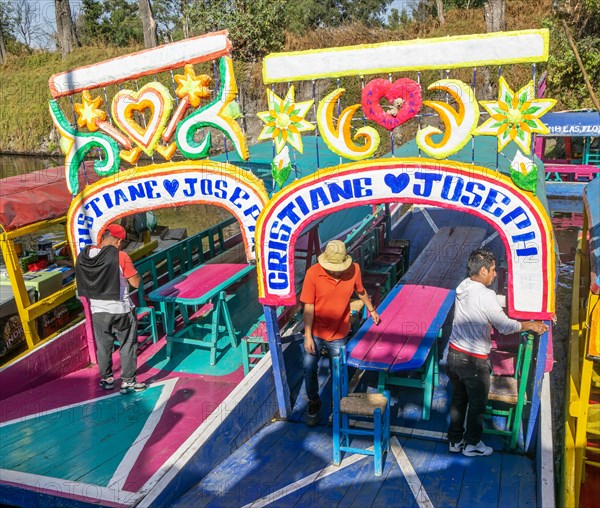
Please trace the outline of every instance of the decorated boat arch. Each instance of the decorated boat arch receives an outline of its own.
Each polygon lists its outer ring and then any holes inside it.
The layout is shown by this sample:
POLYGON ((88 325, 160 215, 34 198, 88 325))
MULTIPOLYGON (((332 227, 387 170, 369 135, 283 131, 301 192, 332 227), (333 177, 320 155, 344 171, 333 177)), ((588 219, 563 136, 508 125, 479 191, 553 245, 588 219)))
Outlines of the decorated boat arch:
POLYGON ((492 224, 502 239, 509 256, 508 310, 512 316, 525 319, 550 319, 554 312, 554 240, 549 217, 539 200, 515 186, 509 178, 495 171, 480 167, 447 161, 441 162, 426 158, 403 159, 380 159, 338 166, 319 173, 318 177, 306 177, 291 184, 273 197, 259 218, 257 236, 258 252, 259 296, 263 303, 273 305, 294 305, 296 301, 293 266, 296 238, 306 226, 324 215, 359 204, 378 204, 384 202, 399 202, 432 205, 458 210, 481 217, 492 224))
POLYGON ((127 215, 161 208, 197 204, 208 204, 221 207, 230 212, 239 222, 248 261, 254 259, 254 241, 256 221, 268 198, 263 182, 250 173, 231 165, 209 161, 189 161, 191 162, 168 163, 119 173, 117 178, 108 177, 100 182, 87 186, 73 201, 68 213, 70 242, 79 250, 88 244, 96 244, 107 225, 127 215))

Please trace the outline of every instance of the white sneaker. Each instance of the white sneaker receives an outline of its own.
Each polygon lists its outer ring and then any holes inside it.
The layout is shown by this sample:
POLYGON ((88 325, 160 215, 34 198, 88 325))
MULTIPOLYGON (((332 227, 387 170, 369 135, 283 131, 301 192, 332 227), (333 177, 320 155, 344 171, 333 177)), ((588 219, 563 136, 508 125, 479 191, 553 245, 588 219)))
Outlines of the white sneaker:
POLYGON ((455 443, 449 442, 449 452, 454 453, 459 453, 464 449, 465 445, 465 444, 464 440, 459 441, 461 442, 455 443))
POLYGON ((493 448, 488 446, 483 443, 483 441, 479 441, 476 445, 466 445, 462 451, 462 454, 468 457, 481 456, 490 456, 493 452, 493 448))

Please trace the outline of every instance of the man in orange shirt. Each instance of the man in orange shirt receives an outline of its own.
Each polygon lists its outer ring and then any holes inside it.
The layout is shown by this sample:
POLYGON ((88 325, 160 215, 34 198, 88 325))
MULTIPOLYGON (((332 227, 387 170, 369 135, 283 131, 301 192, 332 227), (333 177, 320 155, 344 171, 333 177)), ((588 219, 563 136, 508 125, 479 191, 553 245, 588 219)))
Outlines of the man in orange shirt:
POLYGON ((376 325, 381 321, 363 286, 360 268, 347 253, 345 245, 342 241, 334 240, 327 244, 325 251, 318 258, 318 263, 307 271, 300 298, 304 306, 304 317, 305 331, 303 364, 305 387, 308 398, 307 425, 316 425, 321 405, 317 374, 319 357, 323 348, 327 351, 330 361, 333 357, 338 356, 350 330, 350 300, 355 291, 366 307, 376 325))

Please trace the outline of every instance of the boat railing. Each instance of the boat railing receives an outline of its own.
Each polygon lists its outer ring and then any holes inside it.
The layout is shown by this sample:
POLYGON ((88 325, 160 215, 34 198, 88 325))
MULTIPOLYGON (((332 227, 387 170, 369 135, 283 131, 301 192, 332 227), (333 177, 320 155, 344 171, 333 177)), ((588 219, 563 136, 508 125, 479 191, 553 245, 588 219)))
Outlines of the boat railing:
POLYGON ((54 312, 59 307, 75 297, 75 283, 71 282, 48 295, 36 301, 30 297, 30 293, 25 284, 24 277, 15 243, 16 239, 42 231, 54 226, 64 226, 67 218, 63 216, 55 219, 42 221, 14 230, 0 233, 0 247, 12 289, 15 303, 26 344, 26 350, 23 354, 36 347, 42 340, 46 341, 56 336, 67 326, 72 324, 81 318, 68 319, 61 323, 58 329, 44 337, 40 337, 38 330, 38 320, 44 316, 54 312))
POLYGON ((560 505, 570 507, 579 506, 582 482, 585 478, 585 473, 588 439, 587 432, 594 361, 586 356, 593 336, 598 331, 600 296, 590 291, 590 272, 584 268, 589 266, 589 252, 587 239, 588 227, 588 217, 584 214, 583 234, 579 238, 575 258, 571 307, 570 334, 567 365, 568 369, 565 400, 564 453, 562 465, 562 489, 560 489, 560 505))
MULTIPOLYGON (((134 264, 143 281, 134 296, 139 307, 153 306, 153 302, 148 300, 147 296, 150 292, 166 282, 185 272, 226 251, 229 246, 225 238, 225 229, 238 222, 233 216, 225 221, 185 239, 172 246, 146 257, 134 264)), ((156 308, 159 321, 163 320, 160 311, 156 308)))

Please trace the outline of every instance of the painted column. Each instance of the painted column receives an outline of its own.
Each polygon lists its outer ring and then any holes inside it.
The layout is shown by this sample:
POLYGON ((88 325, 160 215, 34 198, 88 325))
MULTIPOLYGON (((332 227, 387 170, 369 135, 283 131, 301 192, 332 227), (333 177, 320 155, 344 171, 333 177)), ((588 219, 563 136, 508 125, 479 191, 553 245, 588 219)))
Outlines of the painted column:
POLYGON ((289 387, 287 379, 281 344, 281 340, 277 317, 276 306, 263 305, 268 338, 271 355, 278 407, 281 418, 287 419, 291 411, 291 407, 289 387))
MULTIPOLYGON (((525 450, 532 453, 537 435, 537 428, 540 405, 545 368, 549 337, 549 331, 539 337, 539 344, 536 356, 534 377, 533 384, 533 391, 531 399, 532 403, 525 438, 525 450)), ((552 327, 551 321, 544 321, 547 326, 552 327)))

